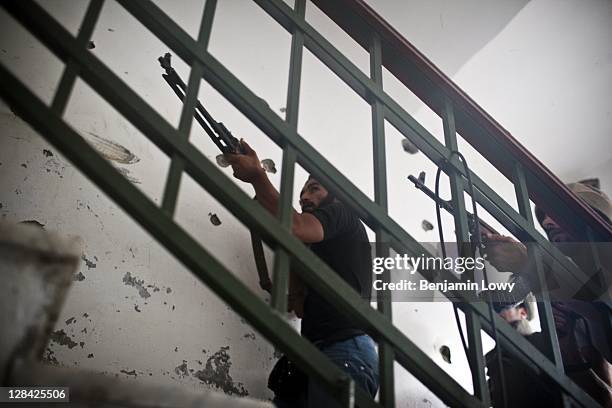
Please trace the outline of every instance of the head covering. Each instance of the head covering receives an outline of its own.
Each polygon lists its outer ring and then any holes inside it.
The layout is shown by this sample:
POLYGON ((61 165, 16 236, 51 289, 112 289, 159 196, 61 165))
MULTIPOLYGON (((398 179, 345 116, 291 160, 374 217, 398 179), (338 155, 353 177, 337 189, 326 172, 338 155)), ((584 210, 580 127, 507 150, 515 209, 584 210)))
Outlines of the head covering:
POLYGON ((500 313, 505 310, 513 308, 517 308, 524 307, 527 313, 526 320, 531 321, 535 315, 535 298, 532 293, 528 293, 523 300, 516 302, 493 302, 493 307, 496 312, 500 313))
MULTIPOLYGON (((612 203, 609 197, 604 192, 599 189, 599 179, 589 179, 565 185, 579 198, 605 218, 608 222, 612 222, 612 203)), ((536 217, 541 225, 542 224, 545 214, 538 206, 535 210, 536 217)))
POLYGON ((533 294, 529 293, 525 298, 523 304, 527 312, 527 320, 531 321, 534 317, 536 312, 536 308, 535 306, 536 302, 535 297, 533 294))
POLYGON ((588 182, 588 180, 567 184, 567 187, 580 198, 585 201, 588 205, 607 217, 609 221, 612 220, 612 205, 609 197, 602 191, 598 187, 598 183, 594 184, 588 182))

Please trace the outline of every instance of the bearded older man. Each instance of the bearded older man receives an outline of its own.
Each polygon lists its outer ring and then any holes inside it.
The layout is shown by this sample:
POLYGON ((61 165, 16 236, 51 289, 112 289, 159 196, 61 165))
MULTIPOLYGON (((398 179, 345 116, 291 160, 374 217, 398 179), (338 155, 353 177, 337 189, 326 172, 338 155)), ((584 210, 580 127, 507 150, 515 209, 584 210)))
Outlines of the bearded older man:
MULTIPOLYGON (((571 378, 603 406, 612 407, 612 372, 610 344, 611 340, 611 306, 609 301, 590 301, 567 299, 559 299, 563 301, 553 302, 553 314, 566 374, 571 378)), ((535 291, 539 290, 534 266, 528 256, 525 246, 512 238, 498 235, 488 235, 485 240, 487 260, 500 271, 516 272, 515 279, 535 291)), ((536 207, 536 217, 547 235, 548 239, 580 268, 587 270, 592 264, 590 248, 577 242, 571 235, 552 218, 536 207)), ((567 185, 571 191, 609 222, 612 217, 612 207, 610 199, 593 183, 578 182, 567 185)), ((546 269, 547 280, 555 281, 554 270, 546 269)))

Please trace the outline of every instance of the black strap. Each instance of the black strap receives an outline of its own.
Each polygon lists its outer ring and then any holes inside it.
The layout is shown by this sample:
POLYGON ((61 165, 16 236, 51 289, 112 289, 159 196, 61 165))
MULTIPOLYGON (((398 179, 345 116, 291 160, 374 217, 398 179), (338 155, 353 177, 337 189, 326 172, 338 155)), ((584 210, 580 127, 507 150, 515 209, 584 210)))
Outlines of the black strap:
POLYGON ((270 279, 266 262, 264 254, 262 241, 259 235, 252 230, 250 231, 252 248, 256 266, 259 279, 259 284, 262 289, 271 293, 272 283, 270 279))
MULTIPOLYGON (((269 275, 263 248, 263 244, 260 236, 254 231, 250 230, 251 243, 257 271, 259 278, 259 284, 261 288, 271 294, 272 282, 269 275)), ((253 200, 257 201, 256 195, 253 200)))

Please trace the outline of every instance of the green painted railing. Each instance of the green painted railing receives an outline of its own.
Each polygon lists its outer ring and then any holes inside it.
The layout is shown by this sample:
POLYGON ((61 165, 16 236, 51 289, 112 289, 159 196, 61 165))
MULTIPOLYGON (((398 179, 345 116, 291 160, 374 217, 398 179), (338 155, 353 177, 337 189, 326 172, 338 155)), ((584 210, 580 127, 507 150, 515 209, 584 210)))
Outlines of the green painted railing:
MULTIPOLYGON (((559 275, 567 284, 583 286, 588 278, 543 238, 534 228, 529 203, 530 197, 552 214, 572 215, 569 228, 596 241, 610 241, 611 231, 590 209, 574 199, 557 180, 442 74, 360 0, 313 1, 370 52, 371 76, 366 76, 305 21, 305 0, 297 0, 293 10, 281 0, 253 0, 292 35, 286 120, 280 118, 207 51, 217 0, 206 0, 197 42, 149 0, 116 0, 192 68, 178 129, 173 127, 86 48, 104 1, 91 0, 76 39, 33 0, 0 3, 7 11, 67 65, 50 108, 38 98, 4 66, 0 64, 0 93, 10 106, 230 306, 313 377, 319 380, 345 406, 395 406, 393 365, 396 360, 450 407, 483 407, 490 406, 480 333, 493 331, 486 304, 466 301, 458 304, 466 315, 474 392, 472 396, 392 324, 390 299, 380 297, 377 311, 361 299, 355 291, 290 233, 291 196, 296 162, 320 180, 358 213, 376 233, 378 255, 385 255, 387 241, 398 253, 427 254, 426 250, 388 216, 384 122, 388 121, 435 163, 449 162, 445 169, 451 181, 458 242, 469 240, 463 193, 467 174, 457 161, 449 160, 451 150, 457 150, 456 129, 515 183, 520 212, 516 212, 475 174, 471 173, 477 202, 522 240, 530 243, 536 256, 542 250, 562 265, 559 275), (375 200, 370 200, 297 133, 302 55, 305 46, 372 106, 375 200), (279 219, 274 218, 233 183, 188 141, 199 84, 203 78, 283 149, 279 219), (247 226, 257 232, 275 251, 274 283, 271 306, 259 298, 174 222, 173 217, 181 176, 185 172, 247 226), (81 78, 172 159, 161 206, 157 206, 109 164, 61 118, 77 78, 81 78), (341 311, 360 320, 375 336, 380 352, 381 386, 379 402, 373 401, 313 345, 301 337, 284 321, 289 263, 296 265, 301 278, 341 311), (382 89, 382 66, 386 67, 442 117, 446 144, 441 144, 382 89), (482 145, 482 137, 493 135, 505 157, 482 145)), ((564 395, 585 407, 597 404, 563 373, 549 300, 542 298, 540 312, 553 357, 551 361, 495 315, 499 346, 550 379, 564 395)))

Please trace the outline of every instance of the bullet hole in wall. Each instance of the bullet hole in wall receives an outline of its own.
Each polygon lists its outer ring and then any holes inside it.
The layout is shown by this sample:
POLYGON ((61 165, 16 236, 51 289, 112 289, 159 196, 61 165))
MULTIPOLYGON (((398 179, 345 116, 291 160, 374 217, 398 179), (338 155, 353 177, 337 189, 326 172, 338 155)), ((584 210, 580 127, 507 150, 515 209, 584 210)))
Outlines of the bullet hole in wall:
POLYGON ((209 218, 211 223, 215 226, 219 226, 222 223, 218 217, 215 213, 208 213, 209 218))
POLYGON ((419 152, 419 149, 409 140, 405 138, 403 138, 401 144, 402 142, 402 147, 404 151, 411 154, 415 154, 419 152))
POLYGON ((445 345, 444 345, 440 347, 439 351, 444 361, 450 364, 451 362, 451 352, 449 347, 445 345))
POLYGON ((268 172, 274 174, 277 172, 274 161, 271 159, 265 159, 261 161, 262 166, 266 172, 268 172))
POLYGON ((220 167, 224 168, 229 166, 229 163, 223 154, 220 154, 215 157, 217 163, 220 167))

